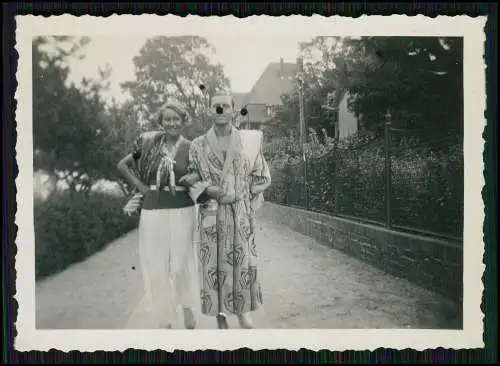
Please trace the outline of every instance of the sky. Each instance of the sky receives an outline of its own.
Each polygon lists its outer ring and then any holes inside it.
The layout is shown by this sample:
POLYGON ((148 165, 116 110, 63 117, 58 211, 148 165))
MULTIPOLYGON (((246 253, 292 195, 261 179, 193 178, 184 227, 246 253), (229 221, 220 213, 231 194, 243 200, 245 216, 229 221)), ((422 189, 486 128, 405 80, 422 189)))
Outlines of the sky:
MULTIPOLYGON (((226 76, 230 79, 233 92, 249 92, 261 74, 270 62, 279 62, 281 57, 286 62, 296 62, 299 52, 299 42, 310 40, 311 36, 280 36, 268 37, 260 35, 254 36, 246 36, 242 38, 227 36, 212 36, 206 37, 209 43, 216 47, 216 53, 211 60, 223 64, 226 76)), ((144 44, 148 37, 140 37, 100 36, 98 37, 90 37, 90 42, 85 48, 85 59, 72 61, 70 65, 71 71, 70 80, 78 84, 82 77, 98 78, 98 67, 104 67, 107 62, 112 69, 111 80, 111 90, 105 95, 109 101, 113 97, 119 102, 124 101, 129 96, 123 93, 119 85, 124 81, 135 80, 133 58, 144 44)))

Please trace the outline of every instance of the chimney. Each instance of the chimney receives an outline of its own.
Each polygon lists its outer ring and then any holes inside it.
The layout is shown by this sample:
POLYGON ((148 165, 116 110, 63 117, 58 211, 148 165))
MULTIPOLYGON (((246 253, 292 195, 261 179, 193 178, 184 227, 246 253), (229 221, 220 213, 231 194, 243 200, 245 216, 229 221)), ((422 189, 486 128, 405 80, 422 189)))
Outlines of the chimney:
POLYGON ((284 75, 284 62, 283 58, 280 58, 280 77, 283 81, 284 75))

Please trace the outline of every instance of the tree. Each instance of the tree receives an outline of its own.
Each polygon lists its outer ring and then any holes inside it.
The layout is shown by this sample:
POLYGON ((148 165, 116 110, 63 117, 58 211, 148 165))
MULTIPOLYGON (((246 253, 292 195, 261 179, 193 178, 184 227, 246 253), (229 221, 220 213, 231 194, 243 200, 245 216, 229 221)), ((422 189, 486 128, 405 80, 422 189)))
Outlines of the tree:
POLYGON ((365 128, 375 130, 380 128, 387 110, 391 110, 396 127, 419 130, 424 138, 460 133, 462 123, 463 90, 462 85, 463 47, 462 40, 458 38, 420 37, 371 37, 351 38, 317 37, 310 42, 303 45, 303 53, 311 59, 314 54, 323 56, 311 63, 306 71, 315 82, 314 91, 325 97, 326 92, 336 90, 339 97, 349 92, 351 108, 361 119, 365 128))
POLYGON ((122 87, 130 92, 134 101, 147 123, 154 123, 154 116, 160 106, 171 97, 175 98, 185 105, 191 118, 195 123, 189 134, 199 134, 206 129, 204 113, 212 95, 217 91, 228 89, 230 85, 229 81, 224 75, 222 64, 211 64, 209 57, 215 50, 205 38, 197 36, 176 36, 172 37, 158 36, 148 40, 134 59, 136 80, 124 83, 122 87), (205 88, 205 93, 199 88, 202 84, 205 88))
POLYGON ((101 80, 94 81, 86 79, 82 79, 82 87, 78 88, 74 85, 68 85, 68 76, 69 72, 68 61, 71 57, 80 57, 79 52, 88 41, 84 38, 79 40, 72 37, 37 37, 33 43, 33 85, 34 113, 33 117, 34 143, 34 171, 42 171, 49 175, 54 183, 60 180, 65 182, 72 194, 78 191, 89 192, 95 182, 102 179, 115 178, 114 168, 116 156, 109 155, 110 148, 117 144, 116 124, 109 124, 109 114, 100 93, 107 87, 107 79, 110 74, 110 69, 101 70, 101 80))
MULTIPOLYGON (((458 38, 414 37, 362 37, 358 38, 316 37, 301 45, 301 55, 304 59, 304 105, 307 128, 324 132, 320 134, 321 141, 325 140, 324 135, 334 135, 334 117, 322 106, 326 103, 328 94, 335 91, 334 104, 347 94, 349 107, 360 121, 360 134, 348 140, 347 144, 357 144, 383 133, 386 112, 390 110, 393 117, 393 126, 409 131, 405 133, 395 133, 392 137, 407 137, 413 141, 440 140, 446 136, 460 137, 463 125, 462 40, 458 38)), ((266 128, 266 141, 270 154, 289 141, 289 131, 298 137, 299 115, 298 97, 296 91, 283 98, 283 107, 280 113, 266 128)), ((294 152, 290 150, 289 155, 294 156, 294 152)))
POLYGON ((118 161, 131 152, 134 139, 140 134, 140 126, 137 122, 137 115, 133 103, 129 101, 119 106, 114 100, 107 113, 108 116, 106 126, 103 132, 104 145, 106 149, 103 159, 99 162, 101 169, 106 172, 106 179, 118 183, 124 194, 129 194, 131 190, 129 184, 123 177, 116 167, 118 161))
POLYGON ((394 121, 399 127, 420 130, 425 137, 437 137, 460 132, 462 124, 462 47, 462 42, 458 39, 442 39, 435 37, 398 37, 394 39, 378 37, 366 37, 352 45, 364 53, 366 57, 345 72, 350 76, 348 87, 353 96, 353 107, 356 112, 367 117, 367 123, 373 125, 380 121, 387 110, 391 108, 394 121))
POLYGON ((266 140, 270 140, 291 134, 290 132, 297 134, 299 129, 299 110, 298 95, 296 91, 295 91, 290 94, 282 96, 282 106, 277 115, 270 120, 264 127, 264 136, 266 140))
POLYGON ((60 177, 67 180, 69 185, 73 177, 72 172, 73 165, 71 161, 68 147, 75 138, 74 132, 76 124, 71 115, 81 105, 81 101, 68 105, 71 99, 79 98, 75 88, 66 86, 69 72, 68 60, 73 57, 82 58, 79 52, 88 42, 87 38, 76 39, 72 37, 36 37, 32 42, 33 60, 33 98, 34 102, 33 111, 34 171, 42 170, 49 175, 55 186, 60 177))

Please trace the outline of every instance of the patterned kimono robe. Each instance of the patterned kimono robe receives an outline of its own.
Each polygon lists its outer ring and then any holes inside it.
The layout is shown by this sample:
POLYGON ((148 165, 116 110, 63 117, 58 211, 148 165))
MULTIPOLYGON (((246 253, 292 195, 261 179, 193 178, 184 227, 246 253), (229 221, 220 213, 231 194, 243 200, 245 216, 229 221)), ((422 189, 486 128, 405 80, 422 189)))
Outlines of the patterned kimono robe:
MULTIPOLYGON (((188 171, 199 174, 203 182, 221 187, 223 194, 217 208, 216 219, 211 225, 201 225, 199 254, 201 278, 201 297, 202 313, 214 316, 219 313, 219 280, 221 288, 221 303, 220 310, 227 313, 238 314, 256 310, 263 304, 262 291, 258 276, 255 235, 256 231, 254 219, 255 215, 252 202, 256 197, 251 195, 250 188, 252 184, 270 181, 269 171, 261 150, 255 162, 251 162, 245 153, 239 131, 233 127, 230 145, 226 154, 221 151, 212 128, 206 134, 195 139, 191 144, 188 171)), ((201 213, 201 221, 203 221, 203 207, 201 213)))

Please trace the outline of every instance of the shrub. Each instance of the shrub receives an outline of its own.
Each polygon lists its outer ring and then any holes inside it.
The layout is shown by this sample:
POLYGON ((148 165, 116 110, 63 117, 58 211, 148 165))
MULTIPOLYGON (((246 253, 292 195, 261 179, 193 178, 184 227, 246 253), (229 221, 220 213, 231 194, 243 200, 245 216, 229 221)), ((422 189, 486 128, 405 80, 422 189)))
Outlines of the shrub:
MULTIPOLYGON (((442 144, 439 149, 424 145, 395 146, 391 149, 392 185, 391 195, 392 201, 391 207, 393 224, 399 226, 458 237, 462 236, 463 222, 463 156, 461 143, 456 141, 446 147, 442 144)), ((383 139, 371 139, 360 142, 356 140, 343 146, 339 144, 326 149, 320 149, 315 146, 309 146, 307 164, 308 209, 334 214, 341 214, 376 221, 384 225, 386 220, 385 197, 385 160, 383 139)), ((271 161, 270 166, 273 183, 266 193, 267 199, 278 203, 304 207, 306 200, 304 189, 304 174, 303 163, 298 159, 288 159, 281 157, 271 161)))
POLYGON ((60 193, 45 201, 37 203, 34 210, 35 244, 35 270, 37 280, 60 271, 72 264, 83 260, 100 250, 112 241, 137 227, 138 221, 137 217, 128 217, 122 213, 122 209, 128 199, 105 194, 96 193, 87 197, 82 194, 71 196, 66 193, 60 193))

